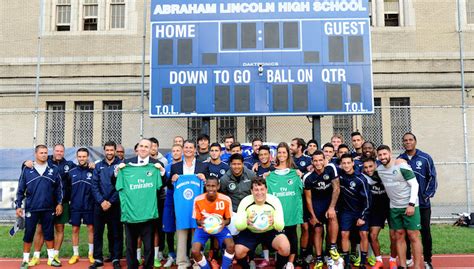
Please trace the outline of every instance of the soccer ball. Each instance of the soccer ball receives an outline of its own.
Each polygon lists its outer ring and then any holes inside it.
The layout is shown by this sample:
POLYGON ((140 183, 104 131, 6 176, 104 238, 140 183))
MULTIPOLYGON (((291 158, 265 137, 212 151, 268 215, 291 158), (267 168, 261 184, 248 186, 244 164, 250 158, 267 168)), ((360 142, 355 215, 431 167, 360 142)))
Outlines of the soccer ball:
POLYGON ((212 214, 204 219, 203 224, 203 230, 210 234, 214 234, 218 233, 222 225, 222 223, 223 221, 221 216, 219 215, 212 214))
POLYGON ((253 205, 247 209, 247 216, 251 217, 249 220, 249 229, 254 232, 264 232, 270 230, 272 226, 269 220, 271 215, 273 215, 273 211, 274 211, 272 207, 267 205, 257 206, 259 205, 253 205))

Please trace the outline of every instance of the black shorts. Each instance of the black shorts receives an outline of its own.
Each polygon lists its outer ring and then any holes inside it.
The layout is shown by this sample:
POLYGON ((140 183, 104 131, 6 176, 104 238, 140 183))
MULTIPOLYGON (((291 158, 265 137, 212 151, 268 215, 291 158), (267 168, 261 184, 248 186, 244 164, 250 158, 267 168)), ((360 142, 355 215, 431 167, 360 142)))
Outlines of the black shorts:
POLYGON ((271 230, 263 233, 254 233, 247 229, 243 231, 242 231, 236 236, 234 241, 236 245, 239 244, 244 246, 251 250, 255 250, 258 245, 261 244, 265 245, 268 249, 274 249, 272 248, 272 244, 273 240, 279 235, 284 233, 283 232, 279 232, 275 230, 271 230))
POLYGON ((383 228, 387 219, 388 219, 389 213, 389 208, 384 209, 382 208, 373 208, 375 209, 371 209, 371 210, 368 217, 369 227, 371 227, 375 226, 383 228))

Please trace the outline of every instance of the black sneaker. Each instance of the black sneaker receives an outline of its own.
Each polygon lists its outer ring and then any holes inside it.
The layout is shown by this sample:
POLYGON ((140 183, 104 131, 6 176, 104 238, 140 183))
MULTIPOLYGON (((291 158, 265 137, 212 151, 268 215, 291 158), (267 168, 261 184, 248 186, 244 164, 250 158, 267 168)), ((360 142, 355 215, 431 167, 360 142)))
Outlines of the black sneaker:
POLYGON ((299 266, 298 267, 303 265, 303 259, 301 257, 297 257, 299 258, 296 258, 294 263, 295 267, 299 266))
POLYGON ((89 265, 89 269, 102 269, 104 265, 102 262, 95 261, 90 267, 89 265))
POLYGON ((112 264, 113 264, 113 268, 116 269, 121 269, 120 262, 118 260, 114 260, 112 264))
POLYGON ((426 269, 433 269, 433 267, 431 262, 425 262, 427 261, 424 262, 425 268, 426 269))

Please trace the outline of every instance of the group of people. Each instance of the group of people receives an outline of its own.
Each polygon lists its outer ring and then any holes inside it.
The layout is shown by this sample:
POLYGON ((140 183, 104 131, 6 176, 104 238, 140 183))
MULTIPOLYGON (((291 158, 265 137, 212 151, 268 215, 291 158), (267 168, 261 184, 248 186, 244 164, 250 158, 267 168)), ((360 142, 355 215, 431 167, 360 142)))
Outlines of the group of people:
POLYGON ((41 247, 46 242, 49 266, 62 266, 58 257, 64 235, 64 226, 68 221, 72 226, 73 255, 67 263, 73 264, 79 261, 79 230, 82 223, 86 225, 88 233, 90 269, 101 268, 105 262, 111 262, 115 269, 120 268, 125 234, 127 268, 171 267, 174 263, 181 269, 192 266, 190 256, 194 261, 194 265, 203 268, 228 268, 237 262, 243 269, 269 266, 271 250, 276 254, 275 268, 291 269, 298 265, 307 268, 314 262, 314 269, 321 269, 325 263, 349 268, 353 265, 362 268, 383 268, 383 264, 378 237, 387 220, 390 228, 390 268, 431 268, 430 199, 436 192, 436 171, 431 156, 416 148, 416 136, 408 131, 403 137, 404 153, 394 159, 389 147, 385 145, 375 146, 371 141, 365 141, 361 133, 351 133, 351 150, 338 134, 320 148, 317 141, 294 138, 290 143, 280 142, 273 157, 271 148, 258 138, 252 140, 252 153, 244 157, 241 144, 231 135, 225 137, 223 144, 211 143, 208 134, 200 135, 195 142, 176 135, 170 152, 165 155, 159 154, 159 142, 156 138, 142 139, 135 145, 135 157, 125 159, 124 147, 113 142, 104 143, 104 160, 90 162, 88 148, 79 148, 76 153, 76 163, 64 159, 64 145, 56 145, 50 157, 46 146, 38 145, 35 149, 35 160, 23 163, 16 200, 17 216, 25 216, 25 227, 22 268, 38 265, 41 247), (110 256, 104 260, 103 239, 106 224, 110 256), (262 244, 263 259, 259 264, 255 263, 255 249, 262 244), (206 259, 203 248, 210 239, 210 248, 206 259), (166 262, 163 253, 166 244, 168 251, 166 262), (34 242, 34 253, 30 261, 30 250, 34 242), (297 227, 302 231, 298 237, 297 227))

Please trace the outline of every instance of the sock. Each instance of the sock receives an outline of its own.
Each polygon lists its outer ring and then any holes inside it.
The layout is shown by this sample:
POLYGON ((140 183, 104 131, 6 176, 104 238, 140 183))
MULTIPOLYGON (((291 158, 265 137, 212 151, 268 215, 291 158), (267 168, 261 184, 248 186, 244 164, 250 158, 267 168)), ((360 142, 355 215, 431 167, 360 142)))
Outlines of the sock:
POLYGON ((323 259, 322 255, 317 255, 316 260, 317 261, 319 262, 320 260, 322 263, 323 259))
POLYGON ((48 260, 51 261, 53 259, 54 255, 54 249, 47 249, 48 256, 48 260))
POLYGON ((176 258, 176 253, 174 252, 169 252, 168 255, 168 257, 170 257, 174 259, 176 258))
POLYGON ((79 246, 73 246, 73 255, 75 256, 79 256, 79 246))
POLYGON ((240 265, 242 269, 248 269, 250 268, 249 264, 247 260, 247 257, 244 257, 244 258, 237 260, 238 264, 240 265))
POLYGON ((33 257, 34 257, 39 259, 40 257, 40 251, 34 251, 33 257))
POLYGON ((350 264, 350 260, 349 253, 348 251, 343 251, 342 255, 344 260, 345 265, 346 264, 350 264))
POLYGON ((141 248, 138 248, 137 251, 137 260, 139 260, 140 262, 141 256, 141 248))
POLYGON ((28 262, 29 260, 30 253, 23 253, 23 262, 28 262))
POLYGON ((200 267, 206 269, 210 269, 210 267, 208 263, 207 262, 207 261, 203 255, 201 261, 199 261, 197 262, 200 267))
POLYGON ((94 250, 93 246, 95 245, 91 244, 88 244, 89 250, 89 254, 93 254, 93 248, 94 250))
POLYGON ((159 247, 154 247, 154 259, 158 259, 159 247))
POLYGON ((337 247, 336 243, 331 243, 330 245, 330 249, 337 249, 337 247))
POLYGON ((360 265, 362 266, 366 264, 367 254, 367 252, 361 251, 361 260, 360 265))
POLYGON ((264 258, 268 263, 269 259, 269 251, 270 250, 267 249, 263 250, 263 254, 264 258))
POLYGON ((232 265, 232 261, 234 257, 234 254, 230 254, 226 251, 224 251, 224 254, 222 258, 222 269, 227 269, 231 267, 232 265))
POLYGON ((59 258, 59 250, 54 250, 54 254, 53 257, 54 257, 58 256, 59 258))
POLYGON ((376 256, 376 260, 382 262, 383 260, 382 261, 382 256, 376 256))
POLYGON ((390 256, 389 261, 393 262, 394 260, 396 263, 396 257, 391 257, 390 256))

